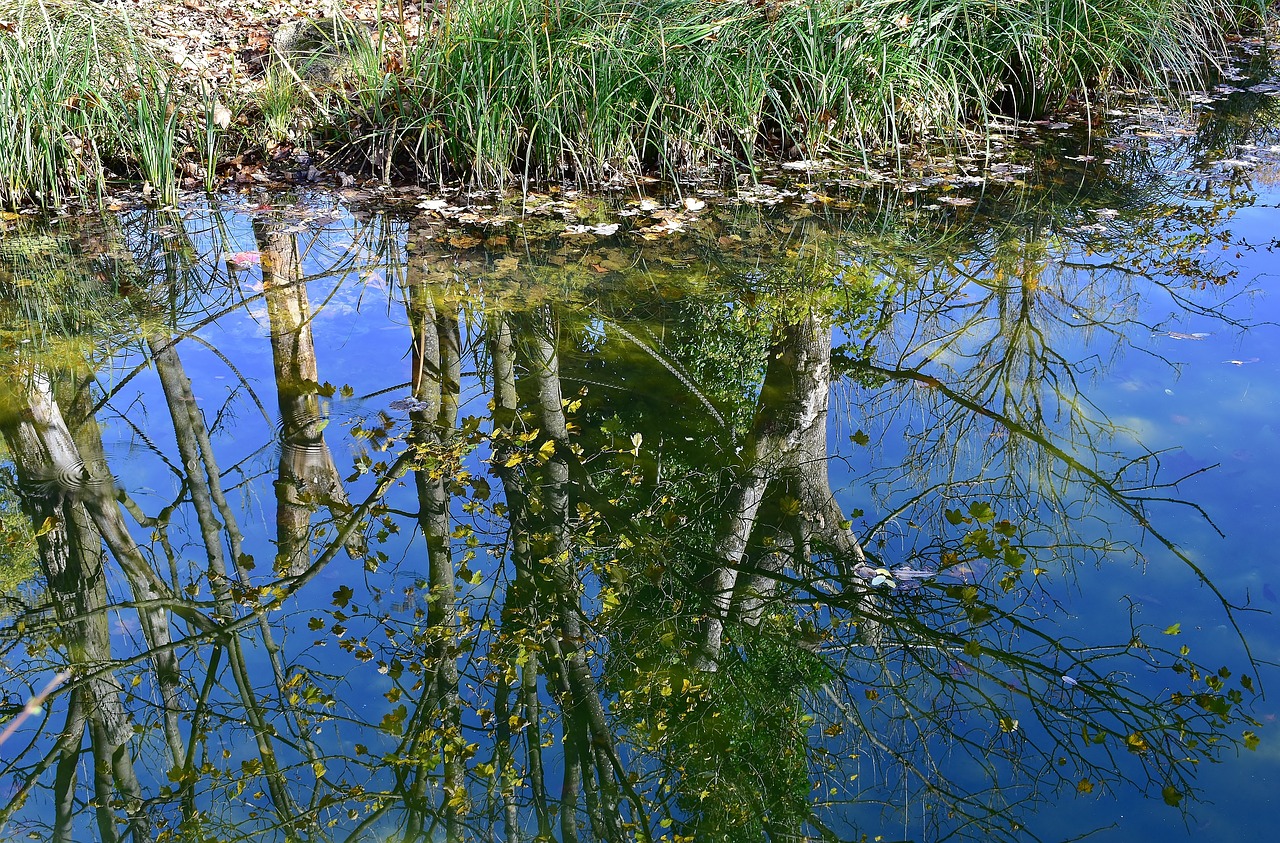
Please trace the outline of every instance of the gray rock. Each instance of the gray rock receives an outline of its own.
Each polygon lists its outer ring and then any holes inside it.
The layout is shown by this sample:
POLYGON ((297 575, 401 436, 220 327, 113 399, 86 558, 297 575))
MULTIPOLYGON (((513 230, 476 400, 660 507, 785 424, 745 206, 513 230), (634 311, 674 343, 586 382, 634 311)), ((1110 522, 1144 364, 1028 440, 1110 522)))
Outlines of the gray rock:
POLYGON ((328 17, 295 21, 279 28, 272 37, 271 63, 286 64, 303 81, 311 85, 328 85, 339 84, 352 73, 353 64, 363 56, 370 56, 374 46, 370 29, 363 24, 341 18, 328 17))

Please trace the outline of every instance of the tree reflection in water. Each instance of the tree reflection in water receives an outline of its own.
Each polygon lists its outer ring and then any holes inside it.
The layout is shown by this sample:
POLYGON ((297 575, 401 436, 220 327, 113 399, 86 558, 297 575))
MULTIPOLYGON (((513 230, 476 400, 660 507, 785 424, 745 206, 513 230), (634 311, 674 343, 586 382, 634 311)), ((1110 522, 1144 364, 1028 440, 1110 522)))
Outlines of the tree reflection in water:
POLYGON ((661 244, 573 237, 490 236, 487 250, 442 248, 439 219, 382 214, 307 224, 304 206, 172 216, 140 214, 63 226, 59 237, 18 229, 1 278, 15 324, 6 336, 2 432, 25 525, 4 560, 34 545, 40 572, 5 603, 6 704, 65 668, 73 677, 4 747, 5 830, 61 840, 384 840, 847 840, 895 827, 918 839, 1020 837, 1038 805, 1088 792, 1138 793, 1186 809, 1198 763, 1255 740, 1247 707, 1255 692, 1246 648, 1233 670, 1200 667, 1182 639, 1098 607, 1093 631, 1060 615, 1063 588, 1089 589, 1079 564, 1129 554, 1135 529, 1166 542, 1149 504, 1172 495, 1153 455, 1127 445, 1087 392, 1134 335, 1143 295, 1217 315, 1193 284, 1231 288, 1230 270, 1175 252, 1172 233, 1203 226, 1202 210, 1133 199, 1100 259, 1070 203, 1047 193, 1006 220, 978 217, 926 243, 919 211, 893 205, 880 216, 727 207, 661 244), (247 272, 213 260, 237 236, 254 238, 262 268, 247 272))

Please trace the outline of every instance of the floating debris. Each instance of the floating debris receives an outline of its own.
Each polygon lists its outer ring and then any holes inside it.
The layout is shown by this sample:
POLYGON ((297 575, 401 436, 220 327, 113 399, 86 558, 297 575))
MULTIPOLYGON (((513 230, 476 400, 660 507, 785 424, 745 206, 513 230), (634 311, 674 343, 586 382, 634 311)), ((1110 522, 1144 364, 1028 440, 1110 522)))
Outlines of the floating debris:
POLYGON ((431 408, 431 404, 427 402, 409 396, 408 398, 398 399, 389 403, 388 408, 394 411, 413 412, 419 412, 427 410, 431 408))

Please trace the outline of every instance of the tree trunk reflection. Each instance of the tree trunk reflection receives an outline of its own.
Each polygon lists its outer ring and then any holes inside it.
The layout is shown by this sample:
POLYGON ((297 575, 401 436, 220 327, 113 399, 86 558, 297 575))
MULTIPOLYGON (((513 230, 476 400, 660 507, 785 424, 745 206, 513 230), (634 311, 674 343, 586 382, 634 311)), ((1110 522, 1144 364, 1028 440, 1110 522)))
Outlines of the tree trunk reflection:
MULTIPOLYGON (((279 573, 297 576, 311 564, 311 516, 322 504, 336 514, 350 512, 350 504, 323 432, 329 422, 321 408, 320 383, 307 289, 304 283, 294 235, 282 231, 283 225, 260 218, 254 221, 254 234, 258 240, 281 420, 280 425, 281 454, 276 484, 278 553, 275 567, 279 573)), ((345 548, 352 558, 363 557, 364 546, 359 533, 353 533, 345 548)))
MULTIPOLYGON (((869 609, 865 555, 832 493, 828 472, 827 414, 831 384, 831 328, 819 315, 811 312, 797 320, 782 323, 777 329, 753 421, 741 451, 714 547, 716 567, 703 584, 710 602, 694 663, 701 670, 714 670, 721 651, 725 624, 735 613, 746 619, 757 618, 786 557, 770 554, 742 584, 740 578, 761 507, 768 493, 794 495, 797 530, 791 553, 800 577, 814 577, 815 571, 809 563, 813 541, 817 540, 831 553, 849 598, 869 609)), ((874 641, 876 621, 868 611, 859 619, 868 641, 874 641)))
MULTIPOLYGON (((449 484, 460 468, 458 452, 454 451, 461 372, 461 342, 456 303, 449 302, 446 291, 430 286, 420 274, 418 264, 411 262, 406 275, 406 308, 412 334, 411 387, 415 408, 410 411, 411 429, 409 444, 415 453, 414 479, 418 503, 418 524, 426 543, 428 572, 427 621, 424 662, 432 666, 433 678, 424 684, 417 720, 423 721, 423 732, 437 737, 409 749, 415 755, 425 755, 436 745, 443 760, 442 807, 448 841, 463 839, 462 821, 469 810, 470 799, 465 782, 466 739, 462 733, 457 658, 459 623, 457 611, 456 573, 451 546, 452 531, 449 484)), ((418 764, 412 797, 417 804, 424 800, 428 776, 435 761, 418 764)), ((411 805, 410 829, 425 835, 421 819, 412 819, 421 808, 411 805)))

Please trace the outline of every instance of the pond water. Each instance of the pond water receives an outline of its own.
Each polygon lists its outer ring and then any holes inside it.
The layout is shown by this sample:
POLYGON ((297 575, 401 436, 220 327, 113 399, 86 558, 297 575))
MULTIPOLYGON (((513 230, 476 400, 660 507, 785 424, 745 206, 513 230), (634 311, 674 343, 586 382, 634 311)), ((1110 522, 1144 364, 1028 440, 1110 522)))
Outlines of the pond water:
POLYGON ((6 219, 0 254, 3 318, 0 664, 6 734, 0 749, 0 828, 6 838, 73 840, 728 840, 1152 839, 1262 835, 1271 828, 1280 769, 1272 728, 1280 580, 1280 338, 1274 288, 1280 137, 1271 87, 1244 77, 1179 117, 1151 108, 1116 109, 1102 129, 1042 123, 980 155, 912 162, 909 177, 788 171, 776 187, 590 198, 567 191, 522 199, 375 190, 300 196, 266 194, 88 219, 6 219))

